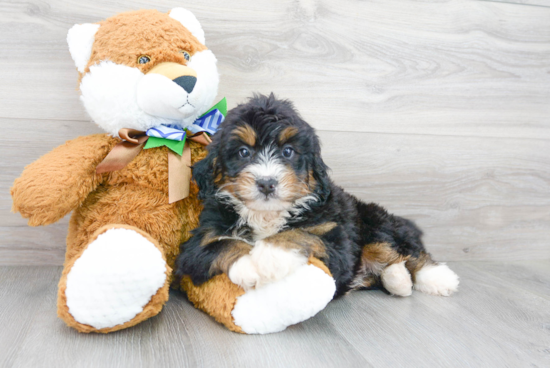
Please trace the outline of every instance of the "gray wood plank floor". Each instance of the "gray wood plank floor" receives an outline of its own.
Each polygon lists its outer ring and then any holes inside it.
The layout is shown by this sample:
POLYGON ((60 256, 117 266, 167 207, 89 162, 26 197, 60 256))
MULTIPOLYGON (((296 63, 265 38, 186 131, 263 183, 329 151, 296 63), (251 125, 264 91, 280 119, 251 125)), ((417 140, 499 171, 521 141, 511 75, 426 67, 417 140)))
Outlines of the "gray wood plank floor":
POLYGON ((547 367, 550 363, 550 261, 524 261, 511 263, 479 262, 454 262, 449 264, 461 277, 461 290, 451 298, 434 297, 418 293, 408 298, 391 297, 379 291, 365 291, 355 292, 330 303, 327 308, 314 318, 276 334, 260 336, 245 336, 229 332, 192 306, 181 293, 172 291, 170 300, 160 315, 133 328, 108 335, 80 334, 68 328, 56 317, 55 300, 57 281, 61 271, 60 267, 0 267, 0 367, 297 367, 547 367))

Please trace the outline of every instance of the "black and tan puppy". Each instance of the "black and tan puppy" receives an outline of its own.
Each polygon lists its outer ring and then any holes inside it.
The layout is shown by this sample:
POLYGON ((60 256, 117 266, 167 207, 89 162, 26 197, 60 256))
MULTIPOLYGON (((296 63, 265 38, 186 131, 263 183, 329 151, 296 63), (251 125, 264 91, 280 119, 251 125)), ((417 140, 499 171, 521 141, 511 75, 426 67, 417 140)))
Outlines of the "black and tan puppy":
POLYGON ((177 275, 189 275, 196 286, 221 273, 227 273, 232 282, 241 286, 246 290, 259 287, 287 277, 312 256, 324 261, 336 283, 336 297, 354 289, 383 286, 389 293, 400 296, 409 296, 413 288, 430 294, 447 296, 456 291, 459 283, 457 275, 444 264, 435 262, 426 251, 421 239, 422 232, 410 221, 387 213, 385 209, 373 203, 363 203, 334 184, 327 174, 327 167, 321 158, 320 145, 314 129, 301 118, 290 102, 260 95, 230 111, 220 130, 215 135, 207 157, 195 166, 192 174, 200 188, 200 194, 204 201, 204 209, 200 217, 200 226, 189 241, 183 244, 177 263, 177 275))

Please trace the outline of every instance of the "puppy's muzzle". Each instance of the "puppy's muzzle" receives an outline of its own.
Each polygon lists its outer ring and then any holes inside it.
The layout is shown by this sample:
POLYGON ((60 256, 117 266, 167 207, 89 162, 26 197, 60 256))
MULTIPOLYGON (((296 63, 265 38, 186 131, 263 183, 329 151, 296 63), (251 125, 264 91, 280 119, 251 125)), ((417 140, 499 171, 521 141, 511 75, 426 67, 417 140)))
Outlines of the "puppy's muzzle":
POLYGON ((157 65, 146 74, 159 74, 164 76, 170 79, 184 89, 187 93, 191 93, 193 90, 197 81, 197 75, 195 70, 186 66, 177 63, 169 62, 164 62, 157 65))
POLYGON ((263 178, 256 180, 256 185, 259 191, 267 197, 276 191, 276 188, 278 183, 275 179, 271 178, 263 178))

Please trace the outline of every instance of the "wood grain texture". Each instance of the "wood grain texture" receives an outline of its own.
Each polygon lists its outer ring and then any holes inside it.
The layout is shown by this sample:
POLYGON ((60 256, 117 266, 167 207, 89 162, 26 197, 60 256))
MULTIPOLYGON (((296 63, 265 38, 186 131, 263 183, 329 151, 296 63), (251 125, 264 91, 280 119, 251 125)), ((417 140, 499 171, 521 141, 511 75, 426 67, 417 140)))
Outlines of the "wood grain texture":
POLYGON ((78 99, 75 70, 65 42, 67 30, 75 23, 95 22, 121 11, 152 7, 166 12, 174 6, 185 6, 196 14, 205 29, 208 47, 216 53, 221 74, 220 96, 227 96, 231 108, 255 92, 275 92, 294 101, 307 121, 320 130, 326 160, 333 169, 333 179, 365 201, 377 201, 394 213, 415 219, 426 232, 426 244, 438 259, 446 260, 550 258, 550 247, 546 236, 550 226, 549 188, 550 146, 550 8, 541 7, 543 0, 519 0, 514 3, 460 0, 442 0, 435 2, 401 0, 341 1, 318 0, 248 1, 240 0, 229 3, 218 0, 195 2, 138 0, 134 1, 48 1, 32 0, 25 2, 0 2, 0 45, 3 50, 0 67, 0 127, 11 132, 0 136, 0 264, 61 264, 63 257, 67 219, 50 228, 28 228, 22 218, 10 213, 9 187, 25 166, 64 141, 80 135, 100 132, 86 115, 78 99))
POLYGON ((504 3, 508 3, 513 5, 518 4, 522 5, 533 6, 550 7, 550 0, 478 0, 481 1, 497 2, 504 3))
MULTIPOLYGON (((222 75, 220 95, 228 96, 231 105, 244 100, 253 91, 267 92, 274 91, 295 101, 306 117, 319 128, 359 131, 518 137, 550 137, 546 124, 550 108, 547 102, 550 96, 550 9, 545 8, 492 2, 457 0, 431 2, 403 0, 353 1, 306 0, 250 3, 243 0, 230 2, 212 1, 186 4, 201 20, 207 36, 207 45, 217 54, 222 75)), ((82 1, 32 1, 21 3, 0 3, 0 44, 5 52, 1 62, 0 117, 87 120, 76 95, 76 74, 65 43, 67 29, 74 23, 98 21, 117 12, 145 7, 154 7, 164 11, 183 4, 179 1, 94 1, 93 5, 82 1)))
POLYGON ((441 260, 483 260, 550 259, 550 247, 546 234, 550 233, 550 171, 549 142, 544 140, 413 135, 379 134, 360 134, 321 132, 320 136, 324 144, 324 156, 337 183, 364 201, 377 202, 393 213, 415 220, 425 232, 425 243, 432 254, 441 260))
POLYGON ((55 300, 57 279, 62 271, 59 267, 0 267, 0 323, 3 328, 0 338, 0 366, 11 367, 55 366, 60 367, 259 367, 425 367, 430 366, 453 367, 513 367, 546 366, 550 355, 550 262, 537 261, 507 263, 471 262, 449 264, 461 277, 460 291, 452 297, 434 297, 416 292, 409 298, 391 297, 379 291, 354 292, 330 303, 325 310, 306 322, 289 328, 281 333, 259 336, 232 333, 192 306, 179 292, 173 292, 162 314, 133 328, 107 335, 79 334, 67 327, 56 317, 55 300))

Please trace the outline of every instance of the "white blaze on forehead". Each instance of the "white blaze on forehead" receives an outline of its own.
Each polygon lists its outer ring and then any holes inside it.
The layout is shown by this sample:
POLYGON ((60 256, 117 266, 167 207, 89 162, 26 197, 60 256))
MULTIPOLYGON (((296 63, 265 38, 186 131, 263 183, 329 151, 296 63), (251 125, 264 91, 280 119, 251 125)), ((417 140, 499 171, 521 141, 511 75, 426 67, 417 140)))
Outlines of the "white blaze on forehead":
POLYGON ((249 165, 245 170, 247 172, 253 175, 256 179, 263 178, 271 178, 280 181, 283 177, 285 173, 288 169, 280 160, 276 155, 274 148, 272 146, 268 146, 263 149, 258 155, 257 162, 249 165))

